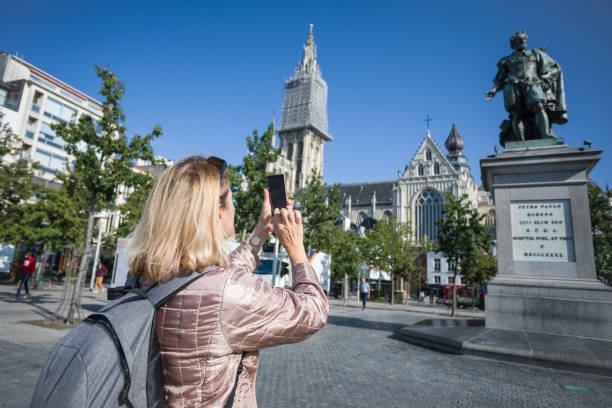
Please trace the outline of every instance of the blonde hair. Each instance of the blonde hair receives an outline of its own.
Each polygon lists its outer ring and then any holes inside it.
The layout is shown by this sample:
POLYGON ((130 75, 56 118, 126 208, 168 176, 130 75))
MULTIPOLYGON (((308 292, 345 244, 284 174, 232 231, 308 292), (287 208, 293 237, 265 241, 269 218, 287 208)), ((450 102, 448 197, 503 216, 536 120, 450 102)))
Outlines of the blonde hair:
POLYGON ((180 273, 199 270, 209 265, 218 265, 225 266, 227 262, 226 236, 219 219, 219 204, 224 205, 229 189, 229 179, 226 171, 220 183, 220 170, 201 156, 192 156, 177 163, 164 171, 155 184, 149 195, 138 224, 129 237, 128 262, 131 274, 136 277, 143 276, 154 282, 165 281, 180 273))

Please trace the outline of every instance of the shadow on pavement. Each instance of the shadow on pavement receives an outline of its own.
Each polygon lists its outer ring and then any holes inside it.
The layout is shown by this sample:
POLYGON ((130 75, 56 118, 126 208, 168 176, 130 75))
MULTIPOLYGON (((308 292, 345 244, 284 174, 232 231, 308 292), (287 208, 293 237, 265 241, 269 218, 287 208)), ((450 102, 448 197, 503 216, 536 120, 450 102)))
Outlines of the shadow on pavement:
POLYGON ((329 315, 327 324, 357 328, 365 329, 386 331, 396 333, 394 332, 399 332, 401 328, 406 327, 407 323, 396 323, 382 322, 363 320, 358 318, 350 317, 339 316, 329 315))

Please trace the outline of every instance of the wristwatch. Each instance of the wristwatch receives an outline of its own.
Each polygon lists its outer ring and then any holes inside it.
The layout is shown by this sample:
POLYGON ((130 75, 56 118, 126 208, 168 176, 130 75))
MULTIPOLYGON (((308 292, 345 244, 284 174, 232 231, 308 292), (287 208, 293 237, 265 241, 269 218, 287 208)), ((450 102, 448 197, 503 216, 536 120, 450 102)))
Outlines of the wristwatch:
POLYGON ((252 234, 249 235, 248 241, 251 245, 255 247, 259 247, 260 246, 262 242, 261 238, 256 235, 252 234))

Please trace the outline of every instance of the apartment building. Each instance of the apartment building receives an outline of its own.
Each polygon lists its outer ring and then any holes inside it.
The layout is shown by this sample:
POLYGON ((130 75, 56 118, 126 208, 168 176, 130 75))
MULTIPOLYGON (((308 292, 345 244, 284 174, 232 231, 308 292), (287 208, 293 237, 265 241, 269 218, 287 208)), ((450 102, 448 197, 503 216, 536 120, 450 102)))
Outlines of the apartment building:
POLYGON ((53 185, 56 173, 64 170, 70 158, 65 149, 65 142, 51 129, 51 125, 60 121, 70 121, 81 115, 86 114, 98 121, 102 115, 102 103, 18 57, 4 52, 0 52, 0 119, 9 125, 22 141, 21 158, 36 161, 42 166, 36 173, 34 181, 53 185))

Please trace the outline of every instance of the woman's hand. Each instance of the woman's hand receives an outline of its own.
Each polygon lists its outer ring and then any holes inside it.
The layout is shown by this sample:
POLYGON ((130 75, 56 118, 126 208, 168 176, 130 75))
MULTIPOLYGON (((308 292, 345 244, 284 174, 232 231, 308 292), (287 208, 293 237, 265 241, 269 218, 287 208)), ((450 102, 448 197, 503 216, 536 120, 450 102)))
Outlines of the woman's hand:
POLYGON ((257 245, 251 244, 251 246, 257 246, 257 252, 273 232, 272 211, 269 193, 266 188, 264 191, 264 200, 260 211, 260 215, 258 223, 253 231, 251 235, 257 237, 261 242, 257 245))
POLYGON ((274 231, 276 236, 287 252, 291 262, 293 264, 307 260, 303 244, 303 228, 301 214, 298 210, 293 210, 292 203, 288 201, 287 208, 278 209, 274 209, 273 221, 274 231))

